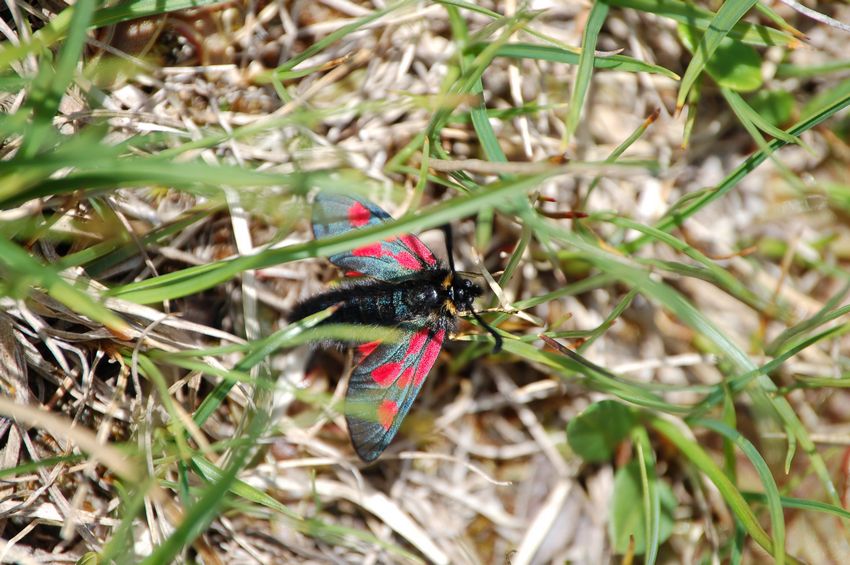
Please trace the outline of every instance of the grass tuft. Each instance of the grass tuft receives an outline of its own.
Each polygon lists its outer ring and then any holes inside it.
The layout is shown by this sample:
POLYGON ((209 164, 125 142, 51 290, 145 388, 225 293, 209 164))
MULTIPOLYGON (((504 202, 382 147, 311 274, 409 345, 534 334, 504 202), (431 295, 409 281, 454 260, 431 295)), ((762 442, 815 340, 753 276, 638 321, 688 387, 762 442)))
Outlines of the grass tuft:
POLYGON ((179 562, 594 563, 609 561, 843 563, 850 550, 846 496, 848 446, 850 239, 850 89, 846 5, 813 0, 803 11, 751 1, 607 0, 546 5, 444 1, 253 3, 172 0, 38 4, 22 0, 7 4, 0 30, 0 521, 0 562, 161 563, 179 562), (375 464, 363 465, 349 445, 343 407, 351 354, 315 347, 315 341, 399 339, 394 329, 319 324, 333 309, 289 325, 291 307, 340 279, 325 257, 404 233, 418 233, 436 251, 443 245, 436 227, 455 226, 455 262, 488 290, 477 307, 505 342, 499 353, 477 319, 467 316, 444 348, 396 440, 375 464), (312 196, 323 189, 364 195, 392 212, 393 222, 316 241, 308 223, 312 196))

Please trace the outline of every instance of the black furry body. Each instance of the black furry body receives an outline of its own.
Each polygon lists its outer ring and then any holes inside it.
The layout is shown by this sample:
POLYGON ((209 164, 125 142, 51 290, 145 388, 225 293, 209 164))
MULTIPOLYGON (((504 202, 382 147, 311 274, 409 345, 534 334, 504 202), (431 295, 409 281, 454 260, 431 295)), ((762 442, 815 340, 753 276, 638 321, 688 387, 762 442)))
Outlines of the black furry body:
POLYGON ((288 316, 290 321, 296 321, 338 304, 340 308, 321 324, 350 324, 372 326, 394 327, 407 322, 421 321, 427 319, 435 330, 444 329, 450 333, 456 330, 458 311, 471 310, 473 299, 482 293, 478 286, 443 267, 425 270, 407 278, 391 281, 369 279, 345 282, 340 287, 314 296, 298 304, 288 316))

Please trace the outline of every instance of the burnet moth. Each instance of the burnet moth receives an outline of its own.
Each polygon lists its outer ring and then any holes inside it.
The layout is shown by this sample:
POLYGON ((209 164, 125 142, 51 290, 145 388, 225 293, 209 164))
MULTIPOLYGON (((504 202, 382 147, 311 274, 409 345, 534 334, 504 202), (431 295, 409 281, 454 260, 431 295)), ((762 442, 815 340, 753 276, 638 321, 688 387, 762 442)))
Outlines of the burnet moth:
MULTIPOLYGON (((287 319, 295 321, 335 305, 339 308, 321 324, 350 324, 364 326, 364 333, 371 326, 393 327, 401 333, 401 340, 390 342, 372 341, 355 345, 356 361, 345 396, 345 413, 352 444, 359 457, 368 463, 377 459, 393 439, 436 360, 446 337, 456 331, 459 312, 468 312, 494 337, 496 352, 501 348, 502 338, 473 311, 473 300, 482 294, 481 288, 455 271, 452 255, 451 230, 445 229, 449 265, 443 264, 419 238, 411 234, 400 235, 330 256, 329 260, 348 274, 359 275, 345 279, 339 287, 312 297, 296 305, 287 319)), ((319 239, 386 222, 392 219, 383 209, 363 198, 320 192, 313 205, 312 222, 314 236, 319 239)))

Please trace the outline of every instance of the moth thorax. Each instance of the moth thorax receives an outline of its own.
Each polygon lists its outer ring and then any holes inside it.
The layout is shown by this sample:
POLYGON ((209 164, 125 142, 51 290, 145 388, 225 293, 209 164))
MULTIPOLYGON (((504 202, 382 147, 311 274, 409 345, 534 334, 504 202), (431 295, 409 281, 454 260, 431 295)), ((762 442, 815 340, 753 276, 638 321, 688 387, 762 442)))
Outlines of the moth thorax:
POLYGON ((431 309, 435 308, 440 304, 441 300, 440 294, 437 289, 432 286, 428 286, 406 293, 406 301, 412 306, 431 309))

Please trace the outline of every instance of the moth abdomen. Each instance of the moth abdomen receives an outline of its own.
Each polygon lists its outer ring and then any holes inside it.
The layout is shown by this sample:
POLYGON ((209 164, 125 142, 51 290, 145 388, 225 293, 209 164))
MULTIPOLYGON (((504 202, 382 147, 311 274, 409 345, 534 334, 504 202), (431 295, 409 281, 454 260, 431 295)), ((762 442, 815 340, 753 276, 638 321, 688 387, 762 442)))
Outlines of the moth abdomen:
POLYGON ((361 325, 394 326, 402 323, 426 318, 442 305, 447 297, 446 291, 436 282, 442 278, 439 271, 435 271, 436 276, 425 279, 415 279, 392 282, 372 280, 351 283, 312 297, 296 305, 288 317, 288 321, 296 321, 338 304, 338 310, 322 322, 323 324, 340 323, 361 325))

